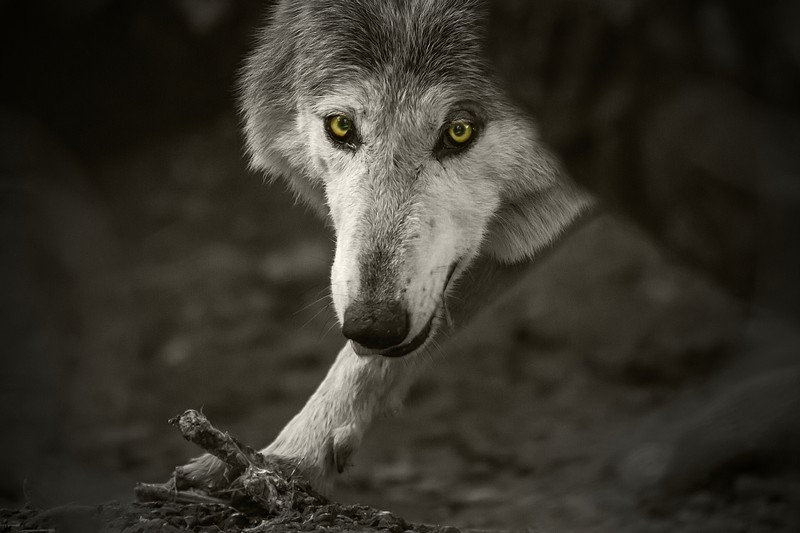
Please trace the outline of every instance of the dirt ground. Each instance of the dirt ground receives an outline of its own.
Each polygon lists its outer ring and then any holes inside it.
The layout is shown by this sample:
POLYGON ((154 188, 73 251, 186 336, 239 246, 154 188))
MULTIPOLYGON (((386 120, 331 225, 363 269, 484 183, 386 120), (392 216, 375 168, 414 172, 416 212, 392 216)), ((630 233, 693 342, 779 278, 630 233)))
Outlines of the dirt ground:
MULTIPOLYGON (((522 73, 511 91, 542 116, 543 132, 582 181, 608 200, 608 208, 579 227, 545 257, 519 288, 440 351, 398 415, 377 421, 331 498, 388 510, 413 523, 450 524, 461 528, 554 532, 791 532, 800 530, 800 330, 796 313, 796 271, 757 252, 777 249, 749 231, 766 224, 748 202, 705 203, 700 210, 671 209, 684 181, 648 171, 682 148, 659 153, 636 118, 646 114, 656 139, 680 137, 688 126, 675 117, 694 101, 724 103, 717 118, 740 105, 727 89, 715 92, 719 80, 695 76, 663 101, 630 94, 623 75, 594 116, 580 95, 600 82, 589 76, 553 75, 562 82, 532 90, 522 73), (738 237, 714 233, 717 217, 729 221, 738 237), (635 191, 626 180, 641 169, 648 180, 635 191), (758 269, 738 268, 749 254, 756 254, 758 269), (720 245, 702 255, 694 238, 720 245), (627 153, 641 168, 623 162, 632 136, 638 144, 627 153), (700 211, 706 224, 680 226, 700 211), (653 195, 666 181, 676 197, 653 195), (562 114, 570 102, 583 113, 578 117, 562 114), (674 221, 646 202, 685 217, 674 221), (571 100, 558 89, 575 89, 571 100)), ((165 421, 188 408, 201 409, 218 425, 253 445, 267 444, 313 392, 343 342, 326 295, 334 242, 331 231, 277 185, 247 171, 229 86, 261 6, 242 2, 208 30, 176 1, 165 16, 158 7, 108 1, 69 23, 45 17, 38 28, 87 29, 87 43, 64 46, 103 60, 77 60, 77 73, 98 72, 37 106, 42 89, 5 88, 2 135, 2 360, 1 507, 131 500, 135 481, 161 481, 196 452, 165 421), (126 66, 104 67, 106 58, 131 47, 126 66), (202 56, 224 36, 233 36, 222 53, 202 56), (110 37, 97 28, 101 22, 120 34, 110 37), (127 94, 124 81, 138 84, 127 94)), ((546 1, 537 8, 511 0, 500 3, 493 25, 543 13, 563 26, 565 20, 597 37, 626 14, 609 9, 602 32, 592 18, 570 18, 546 1)), ((800 139, 796 110, 759 95, 789 139, 800 139)), ((508 49, 538 42, 532 35, 543 15, 517 40, 493 45, 501 71, 519 68, 508 49)), ((706 176, 728 171, 711 148, 687 155, 706 176)), ((584 50, 576 45, 571 56, 579 72, 584 50)), ((48 54, 32 49, 30 71, 48 54)), ((19 30, 5 42, 26 44, 19 30)), ((71 79, 60 66, 57 83, 71 79)), ((631 73, 615 62, 607 70, 631 73)))

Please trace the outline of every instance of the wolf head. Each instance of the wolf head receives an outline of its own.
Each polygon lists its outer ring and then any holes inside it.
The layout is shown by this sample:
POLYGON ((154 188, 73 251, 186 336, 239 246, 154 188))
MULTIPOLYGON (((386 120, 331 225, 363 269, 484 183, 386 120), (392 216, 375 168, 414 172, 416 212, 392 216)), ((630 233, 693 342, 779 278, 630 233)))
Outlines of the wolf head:
POLYGON ((553 157, 538 143, 534 125, 504 97, 482 58, 483 9, 480 2, 469 0, 310 0, 279 2, 247 63, 242 78, 242 104, 247 145, 253 167, 284 179, 303 200, 332 222, 336 235, 336 250, 332 273, 332 296, 343 331, 359 354, 406 355, 422 346, 438 323, 447 289, 480 252, 506 262, 522 261, 550 242, 588 203, 588 198, 566 180, 553 157))

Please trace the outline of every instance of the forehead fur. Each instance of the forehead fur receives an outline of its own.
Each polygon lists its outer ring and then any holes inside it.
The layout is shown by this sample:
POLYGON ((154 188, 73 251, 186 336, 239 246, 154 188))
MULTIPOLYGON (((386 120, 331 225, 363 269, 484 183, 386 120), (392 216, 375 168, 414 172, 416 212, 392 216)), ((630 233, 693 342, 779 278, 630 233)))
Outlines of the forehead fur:
POLYGON ((355 83, 368 78, 406 86, 411 83, 423 87, 451 83, 477 89, 487 83, 481 51, 484 15, 481 2, 474 0, 313 0, 302 2, 283 2, 277 6, 270 25, 264 30, 261 46, 254 60, 284 64, 283 81, 289 81, 295 93, 300 92, 306 95, 320 95, 329 87, 343 82, 355 83))
POLYGON ((368 77, 407 83, 412 80, 423 86, 452 82, 478 82, 483 78, 484 69, 480 60, 481 14, 475 2, 450 0, 358 0, 349 2, 333 1, 321 1, 304 4, 300 15, 305 19, 300 26, 306 60, 302 67, 302 78, 312 85, 308 87, 313 93, 339 77, 351 78, 368 77))

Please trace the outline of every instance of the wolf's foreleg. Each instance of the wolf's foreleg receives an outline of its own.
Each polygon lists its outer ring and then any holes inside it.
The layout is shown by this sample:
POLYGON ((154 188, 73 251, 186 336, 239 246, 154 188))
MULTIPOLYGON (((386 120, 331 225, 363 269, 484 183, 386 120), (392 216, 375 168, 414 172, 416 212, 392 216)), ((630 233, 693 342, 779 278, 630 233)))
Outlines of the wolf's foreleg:
MULTIPOLYGON (((329 491, 335 474, 344 470, 350 456, 359 446, 364 433, 373 419, 378 415, 399 409, 403 398, 424 363, 420 357, 393 358, 356 356, 348 343, 340 352, 325 378, 303 408, 285 427, 271 444, 261 451, 265 454, 280 456, 295 462, 310 480, 314 488, 324 493, 329 491)), ((182 468, 182 476, 196 483, 213 485, 230 482, 224 478, 225 465, 211 455, 203 455, 182 468)))
POLYGON ((419 357, 396 359, 381 357, 363 357, 355 354, 348 343, 340 352, 325 378, 303 408, 286 426, 271 445, 264 449, 262 453, 295 459, 317 489, 324 491, 329 489, 334 473, 343 471, 351 455, 359 445, 365 431, 375 416, 399 409, 403 398, 423 363, 419 357))

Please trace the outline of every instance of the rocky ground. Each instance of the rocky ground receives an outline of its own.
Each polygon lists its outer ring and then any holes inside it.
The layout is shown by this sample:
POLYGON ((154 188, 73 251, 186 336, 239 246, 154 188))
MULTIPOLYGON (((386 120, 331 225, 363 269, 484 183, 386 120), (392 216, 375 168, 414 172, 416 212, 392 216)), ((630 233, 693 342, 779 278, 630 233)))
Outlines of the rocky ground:
MULTIPOLYGON (((522 287, 443 349, 398 415, 378 422, 332 496, 354 520, 362 505, 391 511, 386 529, 428 523, 476 529, 596 532, 788 532, 800 529, 800 430, 800 335, 797 324, 791 238, 772 240, 757 232, 778 224, 789 236, 795 209, 792 185, 758 178, 750 170, 749 136, 735 134, 756 114, 767 132, 789 142, 800 137, 795 105, 772 78, 754 75, 750 64, 785 40, 789 86, 797 80, 792 34, 780 29, 796 13, 787 2, 741 26, 747 14, 712 1, 665 12, 655 2, 605 2, 601 13, 575 2, 508 2, 496 5, 491 45, 516 97, 541 117, 543 131, 579 179, 607 199, 611 208, 578 229, 544 258, 522 287), (754 181, 774 185, 774 205, 752 190, 754 181), (758 29, 775 27, 772 44, 758 44, 758 29), (597 50, 611 49, 614 60, 597 65, 597 50), (537 59, 554 55, 550 46, 564 54, 556 66, 537 59)), ((48 528, 39 510, 79 501, 78 516, 136 522, 140 516, 200 532, 206 516, 252 528, 257 522, 225 509, 130 503, 135 481, 161 481, 196 452, 166 422, 189 407, 203 410, 217 425, 255 446, 265 444, 301 406, 323 376, 342 342, 325 294, 333 246, 331 232, 281 189, 246 171, 228 87, 259 7, 244 3, 206 19, 189 17, 177 1, 168 9, 108 0, 72 21, 43 19, 37 28, 85 36, 40 51, 20 31, 4 33, 3 59, 21 70, 18 86, 4 87, 1 155, 2 335, 0 503, 11 510, 0 515, 0 530, 48 528), (68 52, 76 55, 74 88, 64 64, 54 67, 49 93, 33 71, 68 52), (12 55, 11 43, 31 54, 25 68, 12 55)), ((791 178, 797 161, 787 156, 778 165, 791 178)), ((382 528, 379 515, 368 515, 369 527, 382 528)), ((307 515, 297 525, 319 524, 307 515)))

